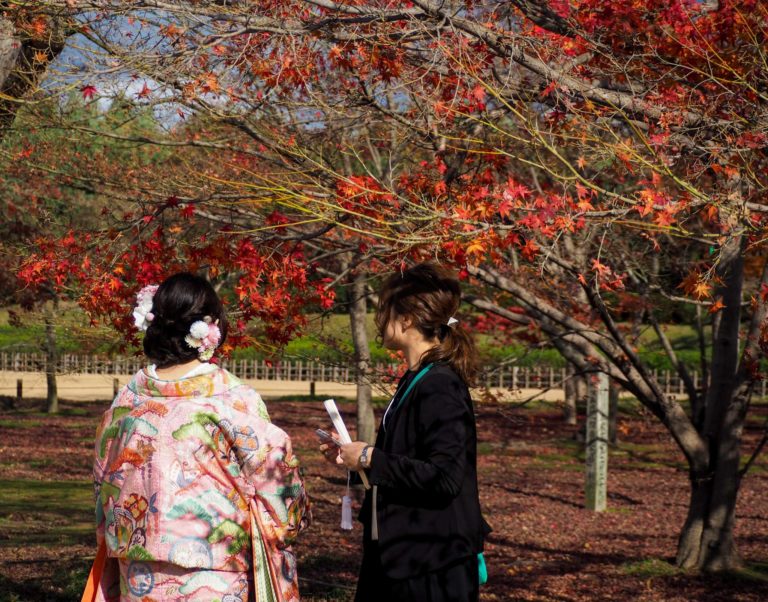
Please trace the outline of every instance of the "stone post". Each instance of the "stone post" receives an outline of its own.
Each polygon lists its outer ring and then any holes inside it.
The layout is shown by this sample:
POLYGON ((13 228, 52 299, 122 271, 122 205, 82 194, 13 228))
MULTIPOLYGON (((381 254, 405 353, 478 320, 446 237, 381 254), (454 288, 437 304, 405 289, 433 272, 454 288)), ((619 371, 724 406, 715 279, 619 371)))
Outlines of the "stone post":
POLYGON ((607 375, 600 373, 593 382, 588 400, 586 427, 586 508, 595 511, 602 511, 606 509, 609 423, 609 385, 607 375))

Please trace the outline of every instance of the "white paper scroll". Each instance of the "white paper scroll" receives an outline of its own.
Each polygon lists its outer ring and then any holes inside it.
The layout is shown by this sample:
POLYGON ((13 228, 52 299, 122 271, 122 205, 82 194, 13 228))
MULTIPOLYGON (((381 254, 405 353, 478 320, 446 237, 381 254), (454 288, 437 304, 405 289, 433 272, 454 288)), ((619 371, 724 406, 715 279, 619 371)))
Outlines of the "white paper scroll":
MULTIPOLYGON (((351 443, 351 438, 345 424, 333 399, 324 400, 324 405, 333 423, 335 429, 339 436, 339 440, 344 444, 351 443)), ((361 470, 358 473, 360 476, 366 489, 370 489, 370 485, 365 472, 361 470)))

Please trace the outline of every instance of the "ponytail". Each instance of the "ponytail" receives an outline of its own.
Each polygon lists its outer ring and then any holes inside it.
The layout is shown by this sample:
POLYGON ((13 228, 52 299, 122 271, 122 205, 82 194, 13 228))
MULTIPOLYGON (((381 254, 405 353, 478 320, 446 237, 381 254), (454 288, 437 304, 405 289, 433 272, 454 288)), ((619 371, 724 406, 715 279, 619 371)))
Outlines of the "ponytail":
POLYGON ((447 270, 434 264, 424 263, 394 274, 387 279, 380 290, 376 318, 379 335, 383 338, 388 322, 394 315, 408 316, 416 328, 429 340, 438 339, 438 344, 423 355, 420 363, 440 362, 449 364, 468 386, 473 385, 477 370, 475 345, 471 336, 460 322, 451 319, 458 310, 461 299, 461 291, 458 279, 447 270))
POLYGON ((477 371, 476 354, 474 340, 460 323, 449 327, 445 326, 446 332, 440 339, 439 345, 426 352, 422 358, 420 363, 441 362, 449 364, 453 369, 468 386, 474 386, 477 371))

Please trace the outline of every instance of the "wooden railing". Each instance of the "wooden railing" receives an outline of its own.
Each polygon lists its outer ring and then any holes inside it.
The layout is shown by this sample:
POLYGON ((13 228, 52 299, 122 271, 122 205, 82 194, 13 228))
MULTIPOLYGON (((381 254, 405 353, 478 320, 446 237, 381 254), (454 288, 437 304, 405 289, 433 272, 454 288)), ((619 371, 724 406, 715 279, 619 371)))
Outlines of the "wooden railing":
MULTIPOLYGON (((348 383, 354 381, 354 366, 315 361, 290 361, 270 362, 263 360, 223 360, 222 365, 240 378, 262 380, 314 382, 335 382, 348 383)), ((565 368, 558 368, 543 366, 525 367, 507 364, 495 366, 489 366, 480 373, 479 385, 509 389, 561 389, 567 376, 565 368)), ((144 358, 133 356, 104 356, 69 354, 62 354, 59 358, 57 369, 60 374, 84 374, 129 375, 138 371, 147 362, 144 358)), ((41 354, 0 352, 0 371, 21 372, 42 372, 45 366, 45 357, 41 354)), ((665 394, 685 395, 684 383, 678 374, 670 371, 654 371, 654 375, 665 394)), ((399 366, 395 364, 377 363, 371 366, 372 379, 380 380, 387 375, 396 375, 399 366)), ((762 380, 755 391, 762 397, 766 397, 766 381, 762 380)), ((695 386, 699 387, 700 377, 695 371, 692 375, 695 386)))

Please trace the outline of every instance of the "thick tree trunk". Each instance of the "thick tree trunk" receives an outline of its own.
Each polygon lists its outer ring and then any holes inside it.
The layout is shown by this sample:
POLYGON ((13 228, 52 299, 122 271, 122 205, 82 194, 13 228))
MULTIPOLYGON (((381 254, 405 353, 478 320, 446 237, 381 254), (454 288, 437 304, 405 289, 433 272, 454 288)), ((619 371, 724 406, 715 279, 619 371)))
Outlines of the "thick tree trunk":
POLYGON ((357 393, 357 439, 373 443, 375 439, 375 419, 372 404, 372 390, 370 380, 370 355, 369 342, 366 327, 367 308, 365 282, 365 276, 364 272, 356 271, 351 278, 351 283, 349 312, 355 359, 356 369, 355 373, 357 393))
POLYGON ((13 123, 21 100, 37 87, 38 82, 45 73, 50 62, 63 50, 67 35, 63 19, 53 18, 47 20, 45 30, 39 39, 18 32, 11 21, 0 14, 0 138, 2 138, 5 130, 13 123))
POLYGON ((678 541, 678 546, 676 560, 677 565, 686 569, 697 568, 702 537, 711 497, 712 479, 706 475, 690 474, 690 480, 691 492, 689 502, 688 513, 678 541))
POLYGON ((741 437, 749 398, 751 392, 749 387, 745 387, 733 395, 733 400, 729 405, 720 426, 717 452, 713 455, 713 462, 715 466, 709 515, 702 534, 699 567, 707 571, 718 571, 739 569, 742 563, 737 551, 733 535, 736 504, 740 482, 739 470, 741 437))
POLYGON ((21 44, 15 33, 14 25, 6 19, 0 16, 0 90, 4 89, 4 84, 9 77, 16 65, 21 49, 21 44))
POLYGON ((720 446, 721 450, 725 447, 727 451, 719 453, 716 460, 717 466, 713 475, 691 475, 691 493, 688 514, 678 542, 677 563, 681 568, 709 571, 734 570, 741 567, 741 561, 736 548, 733 533, 735 510, 739 484, 738 465, 738 441, 734 440, 732 445, 720 446))
POLYGON ((725 307, 719 313, 713 332, 711 379, 705 399, 703 434, 709 445, 709 470, 704 473, 691 475, 691 502, 687 519, 679 543, 677 561, 680 566, 710 571, 732 570, 739 567, 741 562, 736 549, 733 534, 734 518, 739 482, 740 441, 750 388, 739 386, 738 365, 740 349, 739 338, 743 281, 743 254, 746 237, 742 231, 735 230, 723 245, 717 269, 718 280, 721 284, 714 295, 721 298, 725 307))
POLYGON ((49 413, 58 413, 59 409, 57 383, 57 368, 58 354, 55 327, 55 317, 58 304, 55 300, 50 302, 50 307, 46 308, 44 316, 45 332, 45 354, 46 356, 45 369, 47 385, 47 404, 49 413))

